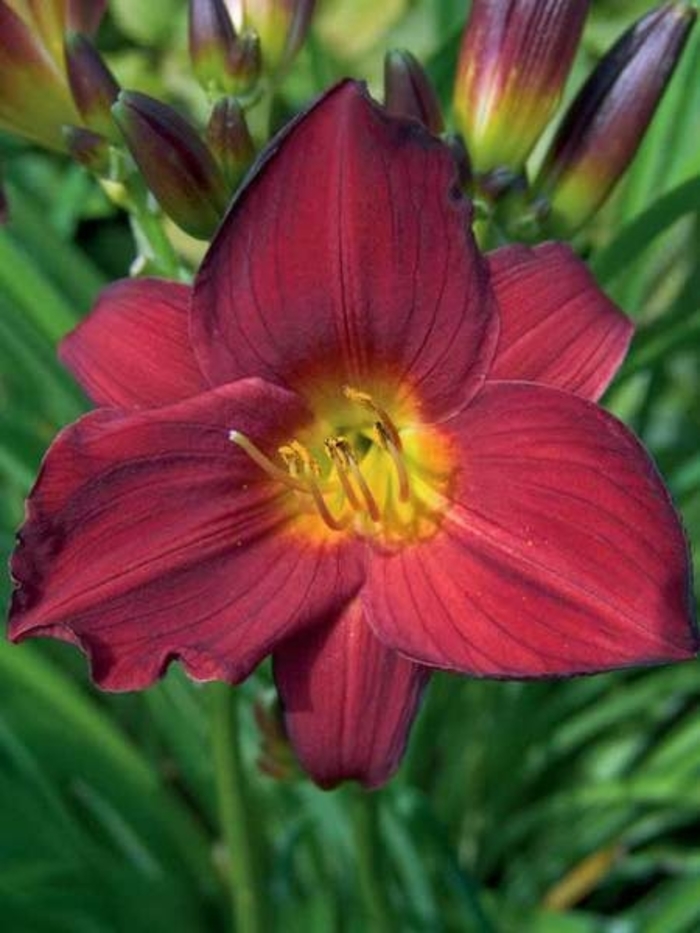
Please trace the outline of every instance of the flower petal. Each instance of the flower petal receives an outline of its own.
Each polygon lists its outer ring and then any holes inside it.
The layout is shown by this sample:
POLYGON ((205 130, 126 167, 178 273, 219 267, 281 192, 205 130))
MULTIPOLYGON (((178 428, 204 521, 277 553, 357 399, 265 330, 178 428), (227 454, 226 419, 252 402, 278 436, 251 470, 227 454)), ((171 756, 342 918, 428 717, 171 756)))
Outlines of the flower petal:
POLYGON ((384 642, 417 661, 479 675, 515 677, 562 675, 690 658, 699 643, 692 618, 688 555, 682 528, 665 489, 645 451, 623 425, 587 401, 550 388, 526 384, 491 383, 453 423, 455 450, 460 466, 453 501, 441 528, 432 539, 371 563, 368 619, 384 642))
POLYGON ((95 411, 62 433, 50 450, 29 501, 27 517, 11 567, 18 586, 11 605, 10 638, 48 635, 79 643, 90 655, 94 680, 108 690, 142 689, 160 675, 171 658, 179 657, 193 678, 237 681, 245 676, 278 641, 298 628, 341 611, 359 584, 359 569, 340 544, 314 543, 297 535, 285 509, 285 492, 227 437, 232 424, 273 444, 280 443, 281 431, 307 417, 297 396, 257 380, 246 380, 152 412, 95 411))
POLYGON ((376 377, 396 385, 396 395, 418 388, 428 416, 453 411, 474 393, 484 379, 496 342, 497 315, 485 270, 468 229, 469 209, 456 184, 456 168, 449 150, 415 122, 393 118, 370 101, 360 86, 348 81, 336 86, 274 142, 223 224, 196 280, 192 314, 192 337, 202 369, 213 384, 255 374, 306 393, 317 377, 366 389, 376 377))
POLYGON ((96 405, 129 408, 148 408, 171 403, 201 393, 207 386, 191 348, 188 335, 188 314, 191 289, 184 285, 159 279, 120 280, 103 291, 93 311, 60 345, 59 355, 96 405))
POLYGON ((542 383, 570 391, 594 400, 601 396, 618 369, 626 353, 633 331, 632 323, 602 292, 589 271, 568 246, 557 243, 546 243, 532 249, 516 244, 495 251, 487 257, 501 313, 501 329, 498 348, 489 378, 496 380, 522 380, 542 383))
POLYGON ((384 646, 373 634, 357 599, 351 603, 334 623, 317 627, 282 644, 274 655, 274 675, 283 703, 287 730, 302 765, 323 788, 331 788, 343 780, 354 779, 371 788, 382 784, 394 773, 403 755, 409 730, 416 713, 422 690, 428 679, 428 670, 405 659, 384 646))

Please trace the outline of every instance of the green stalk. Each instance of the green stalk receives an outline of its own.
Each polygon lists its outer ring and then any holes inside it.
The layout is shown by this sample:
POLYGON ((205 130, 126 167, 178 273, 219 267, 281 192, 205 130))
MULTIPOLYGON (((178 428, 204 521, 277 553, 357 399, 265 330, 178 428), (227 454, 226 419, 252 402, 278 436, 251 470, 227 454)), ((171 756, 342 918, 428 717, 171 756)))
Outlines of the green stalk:
POLYGON ((148 272, 179 280, 181 276, 181 269, 177 254, 166 234, 163 225, 163 216, 159 210, 152 210, 146 199, 134 198, 130 208, 130 219, 138 253, 136 262, 143 265, 148 272))
POLYGON ((359 790, 353 803, 353 825, 360 892, 365 908, 368 929, 376 933, 391 933, 397 928, 392 919, 392 913, 387 895, 386 876, 381 870, 381 861, 382 841, 378 822, 379 810, 377 793, 359 790))
POLYGON ((264 923, 261 898, 262 892, 258 876, 256 852, 253 838, 243 765, 240 748, 240 734, 237 705, 238 693, 225 684, 215 683, 210 685, 212 746, 219 811, 219 817, 227 852, 228 885, 235 930, 239 933, 263 933, 264 923))

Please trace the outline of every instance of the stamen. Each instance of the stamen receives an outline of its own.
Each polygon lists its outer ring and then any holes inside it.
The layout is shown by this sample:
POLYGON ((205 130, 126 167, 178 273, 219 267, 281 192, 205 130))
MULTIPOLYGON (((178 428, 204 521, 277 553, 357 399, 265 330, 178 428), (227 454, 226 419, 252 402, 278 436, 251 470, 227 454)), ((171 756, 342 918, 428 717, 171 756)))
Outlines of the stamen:
POLYGON ((229 434, 229 439, 238 446, 269 475, 274 479, 293 489, 304 492, 308 492, 308 487, 306 483, 278 466, 242 433, 233 429, 229 434))
POLYGON ((299 442, 294 440, 278 449, 293 476, 304 475, 304 491, 311 494, 320 516, 324 522, 331 530, 340 531, 345 530, 350 522, 348 518, 336 519, 331 513, 325 501, 317 480, 320 473, 320 468, 317 462, 305 447, 299 442))
POLYGON ((399 483, 399 500, 406 503, 410 498, 410 485, 408 473, 401 452, 397 448, 382 422, 376 422, 375 427, 380 445, 390 456, 395 466, 399 483))
POLYGON ((343 438, 335 438, 331 437, 326 439, 324 445, 329 457, 335 465, 342 488, 352 508, 356 511, 362 511, 362 506, 351 484, 347 474, 349 468, 347 460, 348 454, 348 446, 347 441, 343 438))
POLYGON ((343 392, 346 398, 351 402, 359 404, 372 412, 378 417, 392 442, 398 451, 402 451, 402 444, 399 433, 387 412, 375 402, 371 395, 347 385, 343 387, 343 392))
POLYGON ((367 509, 372 521, 376 523, 380 521, 380 512, 375 499, 361 472, 356 459, 350 447, 346 444, 344 451, 344 455, 348 469, 359 488, 367 509))
POLYGON ((308 475, 308 488, 314 500, 320 516, 326 525, 333 530, 338 531, 345 530, 349 524, 349 517, 337 519, 331 514, 315 479, 312 475, 308 475))

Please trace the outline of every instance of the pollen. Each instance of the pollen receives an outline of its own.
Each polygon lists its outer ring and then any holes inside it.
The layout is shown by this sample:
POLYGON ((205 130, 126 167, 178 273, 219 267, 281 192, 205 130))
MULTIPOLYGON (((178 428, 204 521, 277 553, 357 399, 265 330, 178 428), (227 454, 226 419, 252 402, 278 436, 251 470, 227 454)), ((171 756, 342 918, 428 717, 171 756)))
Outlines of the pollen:
POLYGON ((344 385, 337 408, 322 412, 318 419, 300 435, 277 447, 276 458, 265 453, 248 437, 235 429, 229 433, 230 440, 242 449, 269 477, 292 494, 291 507, 305 533, 321 533, 326 540, 329 533, 341 533, 371 540, 382 546, 397 547, 401 544, 431 536, 438 526, 445 510, 452 473, 449 446, 434 428, 425 427, 412 420, 403 424, 369 393, 344 385))

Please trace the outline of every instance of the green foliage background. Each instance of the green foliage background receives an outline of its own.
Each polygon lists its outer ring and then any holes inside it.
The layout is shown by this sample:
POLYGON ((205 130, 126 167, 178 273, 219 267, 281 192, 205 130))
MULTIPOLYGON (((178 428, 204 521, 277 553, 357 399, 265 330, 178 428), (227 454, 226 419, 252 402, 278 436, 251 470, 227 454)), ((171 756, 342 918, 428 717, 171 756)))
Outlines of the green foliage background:
MULTIPOLYGON (((242 688, 245 764, 252 788, 251 812, 260 846, 269 928, 286 932, 374 930, 363 899, 362 845, 374 850, 372 870, 389 900, 396 930, 504 933, 691 933, 700 929, 700 668, 693 663, 671 668, 548 683, 487 683, 437 676, 418 720, 405 764, 395 781, 371 798, 378 822, 362 837, 356 816, 364 801, 351 786, 325 794, 300 777, 280 783, 256 770, 260 740, 249 708, 270 684, 265 670, 242 688)), ((173 669, 161 684, 141 695, 106 696, 89 685, 83 659, 67 645, 0 643, 0 918, 8 933, 192 933, 227 929, 227 902, 209 742, 210 696, 173 669)), ((654 453, 678 504, 700 561, 700 30, 694 31, 680 68, 633 167, 614 197, 577 243, 602 284, 639 325, 633 349, 605 403, 635 429, 654 453)), ((86 313, 101 284, 127 272, 133 251, 128 228, 81 169, 5 137, 1 149, 12 220, 0 233, 0 545, 5 561, 42 453, 58 429, 86 409, 86 401, 55 359, 55 342, 86 313)), ((449 103, 457 43, 467 4, 459 0, 373 3, 326 0, 318 26, 287 84, 288 109, 342 73, 377 78, 384 48, 407 45, 425 61, 445 102, 449 103), (369 35, 360 47, 343 45, 343 29, 356 37, 361 24, 369 35)), ((105 32, 113 63, 125 82, 198 106, 185 76, 181 1, 153 5, 153 22, 124 0, 115 3, 105 32)), ((596 2, 569 91, 620 29, 651 4, 643 2, 596 2)), ((9 578, 1 577, 0 602, 9 598, 9 578)))

